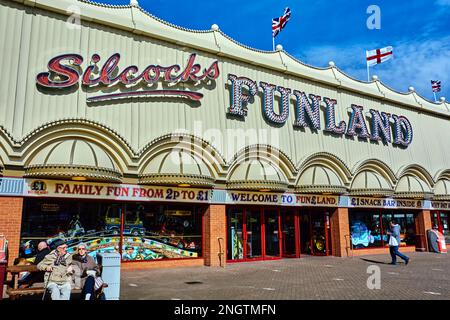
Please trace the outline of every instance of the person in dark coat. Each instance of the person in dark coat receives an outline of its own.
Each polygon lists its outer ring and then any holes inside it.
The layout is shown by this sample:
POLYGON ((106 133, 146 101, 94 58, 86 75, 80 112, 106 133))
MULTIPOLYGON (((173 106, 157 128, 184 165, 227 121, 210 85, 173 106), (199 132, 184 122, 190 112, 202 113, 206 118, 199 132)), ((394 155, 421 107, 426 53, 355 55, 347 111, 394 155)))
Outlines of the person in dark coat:
MULTIPOLYGON (((19 285, 21 288, 25 288, 30 287, 35 283, 40 283, 44 282, 44 279, 45 271, 40 271, 42 272, 34 272, 28 275, 25 279, 21 280, 19 280, 19 285)), ((46 255, 48 255, 51 251, 46 241, 40 241, 37 248, 38 250, 37 254, 32 264, 36 265, 44 259, 46 255)))

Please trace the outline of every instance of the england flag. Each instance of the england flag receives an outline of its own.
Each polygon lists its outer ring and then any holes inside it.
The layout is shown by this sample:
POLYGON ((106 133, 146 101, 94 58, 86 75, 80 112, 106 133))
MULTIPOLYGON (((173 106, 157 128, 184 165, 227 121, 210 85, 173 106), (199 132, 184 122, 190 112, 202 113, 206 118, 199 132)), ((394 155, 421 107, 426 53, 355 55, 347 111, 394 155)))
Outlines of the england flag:
POLYGON ((366 50, 366 55, 367 65, 370 66, 376 65, 386 61, 392 58, 393 56, 393 47, 389 46, 384 48, 367 51, 366 50))

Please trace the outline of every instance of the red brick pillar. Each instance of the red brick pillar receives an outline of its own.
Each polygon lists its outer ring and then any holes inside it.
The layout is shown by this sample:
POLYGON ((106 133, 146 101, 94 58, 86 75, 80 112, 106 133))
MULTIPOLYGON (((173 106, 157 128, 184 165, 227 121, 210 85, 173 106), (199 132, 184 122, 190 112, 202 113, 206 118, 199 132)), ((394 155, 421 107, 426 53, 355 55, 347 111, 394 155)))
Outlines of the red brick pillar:
POLYGON ((331 233, 332 255, 339 257, 344 257, 348 256, 351 252, 347 252, 349 245, 350 240, 348 236, 350 232, 349 227, 349 223, 348 208, 337 208, 331 216, 331 233))
POLYGON ((430 210, 422 210, 417 214, 415 218, 416 234, 417 237, 416 250, 421 251, 428 251, 428 241, 426 231, 432 229, 431 213, 430 210))
POLYGON ((16 257, 18 257, 19 253, 20 238, 21 230, 22 216, 23 198, 11 197, 0 197, 0 233, 4 234, 8 241, 8 250, 9 252, 8 265, 12 265, 16 257))
POLYGON ((210 205, 205 214, 204 221, 204 249, 203 253, 204 259, 205 266, 225 266, 226 258, 226 205, 210 205))

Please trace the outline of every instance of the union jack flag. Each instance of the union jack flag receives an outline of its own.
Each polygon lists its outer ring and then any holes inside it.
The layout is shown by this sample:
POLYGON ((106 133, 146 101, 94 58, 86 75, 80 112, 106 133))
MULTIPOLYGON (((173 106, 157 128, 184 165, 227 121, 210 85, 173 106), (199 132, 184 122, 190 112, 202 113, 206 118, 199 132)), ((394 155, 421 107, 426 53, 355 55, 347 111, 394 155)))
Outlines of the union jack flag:
POLYGON ((289 20, 291 16, 291 11, 288 7, 286 8, 285 9, 284 13, 281 17, 273 18, 272 21, 272 29, 273 37, 276 37, 281 31, 285 26, 289 20))
POLYGON ((432 90, 434 92, 440 92, 441 90, 441 81, 435 80, 431 80, 432 90))

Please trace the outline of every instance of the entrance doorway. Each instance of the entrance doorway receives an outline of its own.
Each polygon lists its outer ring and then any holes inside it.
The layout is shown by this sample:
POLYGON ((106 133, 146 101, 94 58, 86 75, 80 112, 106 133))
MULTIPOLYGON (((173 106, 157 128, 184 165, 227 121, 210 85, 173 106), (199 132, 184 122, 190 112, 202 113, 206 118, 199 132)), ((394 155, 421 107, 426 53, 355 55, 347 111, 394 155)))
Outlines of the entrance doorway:
POLYGON ((318 209, 271 208, 233 207, 227 210, 227 261, 232 262, 262 260, 286 258, 299 258, 301 254, 320 256, 331 255, 331 233, 329 212, 318 209))
POLYGON ((307 210, 302 210, 300 217, 300 233, 301 253, 318 256, 326 256, 331 255, 331 236, 330 217, 330 213, 317 209, 311 209, 307 210))
POLYGON ((298 216, 295 210, 281 210, 277 208, 229 208, 227 214, 227 260, 231 262, 236 261, 246 261, 276 259, 283 257, 299 257, 298 232, 298 216))

